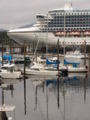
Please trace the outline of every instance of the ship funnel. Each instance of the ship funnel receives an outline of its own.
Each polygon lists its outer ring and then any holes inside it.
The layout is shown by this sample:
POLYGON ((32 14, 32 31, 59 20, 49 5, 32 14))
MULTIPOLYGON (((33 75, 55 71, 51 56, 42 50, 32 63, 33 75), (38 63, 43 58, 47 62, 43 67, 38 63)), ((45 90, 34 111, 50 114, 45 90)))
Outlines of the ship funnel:
POLYGON ((64 7, 64 10, 73 10, 72 5, 72 4, 71 0, 67 0, 64 7))

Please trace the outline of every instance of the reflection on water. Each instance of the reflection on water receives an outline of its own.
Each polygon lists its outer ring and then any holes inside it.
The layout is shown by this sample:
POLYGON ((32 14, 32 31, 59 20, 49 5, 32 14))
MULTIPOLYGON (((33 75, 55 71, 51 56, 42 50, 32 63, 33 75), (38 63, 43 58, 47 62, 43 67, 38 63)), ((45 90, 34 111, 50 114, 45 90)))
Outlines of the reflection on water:
POLYGON ((28 119, 35 120, 79 120, 89 120, 90 118, 89 112, 90 110, 90 79, 89 81, 90 76, 85 74, 69 74, 69 76, 64 78, 65 77, 61 77, 39 76, 29 76, 30 78, 22 80, 3 80, 1 81, 0 92, 0 104, 12 104, 16 105, 16 120, 23 120, 25 119, 30 120, 28 119))

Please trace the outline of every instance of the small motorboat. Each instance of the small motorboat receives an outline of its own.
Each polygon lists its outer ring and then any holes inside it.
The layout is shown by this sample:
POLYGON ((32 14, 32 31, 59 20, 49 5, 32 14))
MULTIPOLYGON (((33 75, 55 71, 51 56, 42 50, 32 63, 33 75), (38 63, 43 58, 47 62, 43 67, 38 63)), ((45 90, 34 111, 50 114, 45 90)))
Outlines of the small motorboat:
POLYGON ((84 73, 88 72, 88 67, 87 66, 83 66, 81 67, 79 62, 73 62, 64 60, 64 64, 67 68, 69 73, 84 73))
POLYGON ((15 78, 13 79, 20 78, 21 78, 21 71, 16 71, 15 68, 15 64, 11 64, 9 63, 7 64, 3 64, 5 65, 1 66, 0 70, 0 74, 1 78, 10 79, 15 78))
MULTIPOLYGON (((65 58, 75 58, 80 59, 85 58, 85 55, 80 52, 79 50, 75 50, 74 52, 67 52, 65 56, 65 58)), ((86 58, 88 58, 88 55, 86 55, 86 58)))
POLYGON ((88 71, 87 67, 83 66, 84 67, 76 67, 76 68, 72 66, 68 66, 68 72, 71 73, 84 73, 88 72, 88 71))

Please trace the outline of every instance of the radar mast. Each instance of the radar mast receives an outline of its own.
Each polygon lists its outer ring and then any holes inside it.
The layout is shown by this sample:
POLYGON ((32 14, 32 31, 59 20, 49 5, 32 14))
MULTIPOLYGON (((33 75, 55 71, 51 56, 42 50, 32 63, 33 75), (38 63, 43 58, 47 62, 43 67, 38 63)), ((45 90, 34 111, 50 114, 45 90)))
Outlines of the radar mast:
POLYGON ((64 6, 64 10, 73 10, 72 5, 72 4, 71 0, 66 0, 66 2, 64 6))

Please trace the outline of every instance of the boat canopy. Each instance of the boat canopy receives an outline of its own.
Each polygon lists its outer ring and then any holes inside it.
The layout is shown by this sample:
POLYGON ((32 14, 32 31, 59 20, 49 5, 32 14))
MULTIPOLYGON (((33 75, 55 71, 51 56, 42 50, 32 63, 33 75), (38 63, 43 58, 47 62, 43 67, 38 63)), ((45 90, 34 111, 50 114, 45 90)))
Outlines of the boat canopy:
POLYGON ((60 61, 56 60, 57 61, 50 61, 47 59, 46 58, 46 63, 47 65, 56 64, 60 64, 60 61))
POLYGON ((10 60, 12 60, 12 56, 10 55, 3 55, 3 59, 6 60, 12 61, 10 60))

